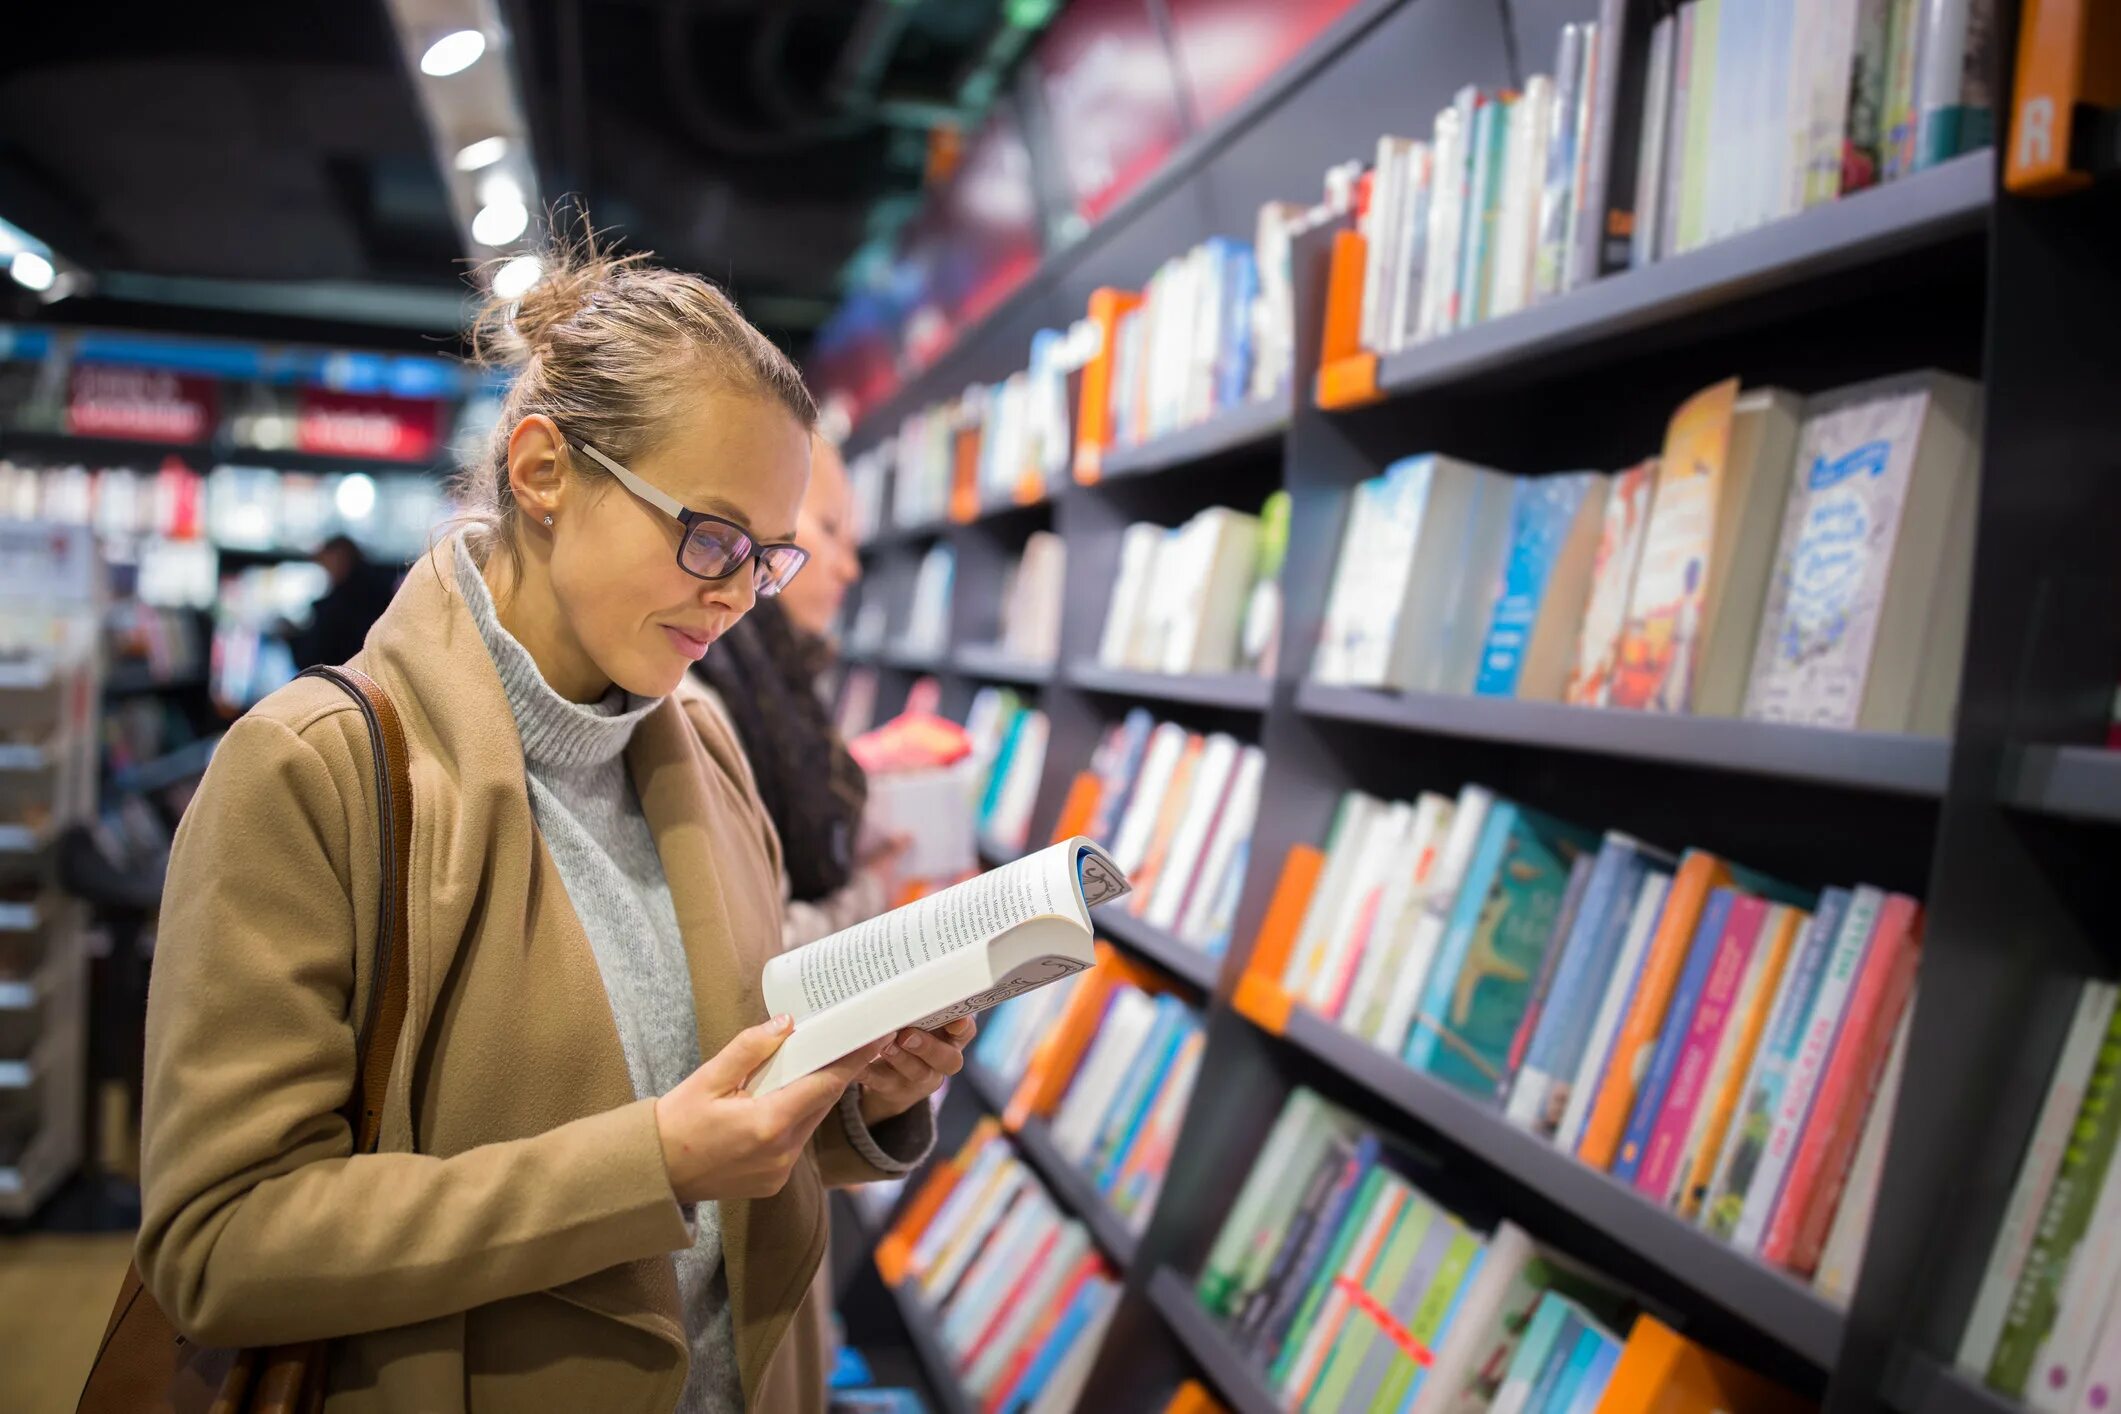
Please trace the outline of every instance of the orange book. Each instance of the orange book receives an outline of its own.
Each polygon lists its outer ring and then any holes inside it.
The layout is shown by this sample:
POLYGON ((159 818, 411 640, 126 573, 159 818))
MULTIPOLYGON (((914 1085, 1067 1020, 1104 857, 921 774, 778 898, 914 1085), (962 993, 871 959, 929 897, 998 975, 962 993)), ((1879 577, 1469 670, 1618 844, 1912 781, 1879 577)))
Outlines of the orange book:
POLYGON ((1297 844, 1288 851, 1281 874, 1239 980, 1233 1003, 1238 1012, 1274 1035, 1285 1030, 1292 1002, 1280 982, 1323 868, 1324 853, 1314 845, 1297 844))
POLYGON ((1640 977, 1618 1033, 1577 1154, 1583 1162, 1602 1171, 1611 1165, 1635 1104, 1636 1092, 1655 1049, 1703 907, 1711 891, 1730 882, 1730 869, 1720 858, 1699 850, 1688 850, 1676 871, 1658 925, 1644 956, 1640 977))
POLYGON ((953 443, 953 473, 948 517, 959 524, 976 519, 979 512, 978 474, 983 438, 980 422, 969 422, 955 433, 953 443))
POLYGON ((1096 814, 1102 791, 1100 779, 1093 772, 1083 771, 1074 778, 1059 814, 1051 843, 1058 843, 1078 835, 1086 835, 1096 814))
POLYGON ((1815 1269, 1846 1182, 1846 1176, 1902 1014, 1913 990, 1922 926, 1921 905, 1905 895, 1892 894, 1884 902, 1828 1063, 1823 1072, 1781 1195, 1760 1249, 1762 1258, 1808 1278, 1815 1269))
POLYGON ((2006 152, 2005 185, 2020 195, 2052 196, 2089 186, 2090 174, 2070 164, 2078 124, 2093 121, 2091 109, 2121 106, 2121 9, 2108 0, 2022 0, 2015 85, 2006 152))
POLYGON ((1165 1407, 1162 1414, 1228 1414, 1227 1408, 1211 1395, 1198 1381, 1188 1380, 1179 1387, 1165 1407))
POLYGON ((1032 1116, 1050 1116, 1059 1104, 1100 1023, 1114 987, 1122 984, 1153 992, 1164 990, 1166 985, 1146 968, 1133 963, 1107 942, 1095 942, 1096 965, 1077 982, 1061 1014, 1034 1051, 1023 1076, 1005 1109, 1002 1122, 1010 1131, 1018 1131, 1032 1116))
POLYGON ((1638 1316, 1596 1409, 1596 1414, 1696 1414, 1703 1410, 1720 1410, 1732 1414, 1785 1414, 1811 1407, 1791 1391, 1694 1343, 1649 1315, 1638 1316))
POLYGON ((1159 805, 1157 819, 1141 865, 1129 877, 1134 890, 1126 906, 1131 914, 1141 916, 1154 889, 1155 881, 1167 857, 1169 846, 1187 806, 1193 776, 1205 743, 1201 733, 1190 733, 1159 805))
POLYGON ((1728 1055, 1721 1060, 1720 1083, 1707 1099, 1709 1108, 1690 1168, 1682 1182, 1679 1212, 1689 1221, 1695 1220, 1705 1200, 1729 1125, 1743 1096, 1752 1061, 1797 937, 1810 922, 1810 914, 1791 906, 1774 905, 1767 926, 1772 930, 1761 946, 1764 953, 1759 978, 1744 1014, 1735 1018, 1736 1034, 1728 1055))
POLYGON ((1367 241, 1358 231, 1337 232, 1331 252, 1320 361, 1313 398, 1320 407, 1344 409, 1378 399, 1376 354, 1361 347, 1361 317, 1367 260, 1367 241))
POLYGON ((1103 455, 1114 439, 1111 416, 1113 375, 1116 366, 1117 330, 1122 315, 1142 305, 1142 295, 1112 288, 1099 288, 1090 295, 1086 318, 1099 330, 1098 352, 1085 367, 1081 381, 1073 472, 1077 483, 1088 485, 1100 480, 1103 455))
POLYGON ((969 1167, 982 1147, 1000 1133, 1000 1125, 990 1117, 980 1120, 957 1153, 937 1165, 892 1228, 878 1244, 873 1258, 885 1284, 895 1286, 905 1278, 913 1251, 925 1229, 969 1167))

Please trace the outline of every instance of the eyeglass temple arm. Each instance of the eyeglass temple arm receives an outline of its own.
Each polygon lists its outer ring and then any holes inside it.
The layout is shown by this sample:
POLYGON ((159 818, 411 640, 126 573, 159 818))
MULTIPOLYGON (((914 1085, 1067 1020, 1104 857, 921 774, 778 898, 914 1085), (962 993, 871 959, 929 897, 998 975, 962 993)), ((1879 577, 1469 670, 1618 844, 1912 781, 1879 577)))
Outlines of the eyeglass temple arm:
POLYGON ((625 467, 586 442, 577 442, 576 446, 614 475, 632 493, 673 518, 684 520, 685 508, 681 503, 631 472, 625 467))

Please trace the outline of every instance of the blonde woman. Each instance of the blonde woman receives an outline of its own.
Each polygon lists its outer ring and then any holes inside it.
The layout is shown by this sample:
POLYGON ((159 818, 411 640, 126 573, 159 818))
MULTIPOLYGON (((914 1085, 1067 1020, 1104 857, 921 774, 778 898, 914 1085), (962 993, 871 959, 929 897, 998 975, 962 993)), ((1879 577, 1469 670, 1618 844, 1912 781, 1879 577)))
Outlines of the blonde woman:
POLYGON ((481 522, 447 539, 409 577, 354 662, 392 695, 412 747, 410 999, 384 1108, 381 1153, 356 1155, 340 1109, 351 1089, 379 878, 372 771, 362 718, 336 687, 305 679, 272 696, 233 727, 185 818, 172 859, 149 1004, 140 1271, 179 1329, 204 1344, 253 1346, 331 1338, 328 1410, 814 1411, 824 1403, 818 1323, 802 1312, 825 1238, 822 1188, 904 1173, 933 1143, 929 1094, 962 1063, 954 1039, 902 1036, 763 1098, 740 1088, 788 1029, 763 1013, 759 970, 781 944, 781 851, 736 742, 686 675, 719 637, 803 568, 793 537, 807 478, 812 404, 793 366, 698 278, 598 254, 588 243, 550 255, 545 279, 514 308, 489 311, 480 344, 517 368, 488 460, 466 490, 481 522))

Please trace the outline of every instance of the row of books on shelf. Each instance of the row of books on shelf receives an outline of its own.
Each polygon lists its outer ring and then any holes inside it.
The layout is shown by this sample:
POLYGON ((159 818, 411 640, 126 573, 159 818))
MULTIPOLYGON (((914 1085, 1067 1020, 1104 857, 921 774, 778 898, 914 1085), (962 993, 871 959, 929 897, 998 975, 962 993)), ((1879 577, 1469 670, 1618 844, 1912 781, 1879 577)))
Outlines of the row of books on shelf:
POLYGON ((1086 1227, 1060 1207, 993 1118, 982 1121, 957 1153, 935 1165, 875 1253, 883 1279, 933 1313, 937 1335, 964 1398, 983 1414, 1064 1414, 1074 1408, 1119 1301, 1121 1285, 1096 1250, 1086 1227))
POLYGON ((1865 383, 1806 399, 1772 388, 1743 392, 1732 378, 1693 395, 1672 417, 1661 454, 1620 473, 1576 472, 1517 478, 1440 455, 1405 458, 1354 490, 1312 674, 1321 683, 1455 693, 1937 735, 1949 734, 1963 650, 1978 480, 1979 386, 1931 370, 1865 383))
POLYGON ((219 466, 202 475, 173 457, 152 473, 123 467, 35 466, 0 459, 0 518, 90 525, 106 540, 206 541, 231 550, 308 552, 334 534, 348 534, 381 558, 412 558, 427 546, 431 532, 454 513, 441 482, 424 476, 284 472, 265 467, 219 466))
POLYGON ((1092 327, 1102 329, 1110 319, 1112 346, 1105 423, 1108 447, 1134 446, 1209 420, 1219 413, 1264 396, 1275 380, 1270 376, 1255 383, 1253 368, 1260 289, 1258 255, 1239 241, 1216 236, 1163 263, 1139 295, 1109 292, 1110 312, 1093 310, 1092 327))
POLYGON ((1992 0, 1800 0, 1767 6, 1716 0, 1652 7, 1605 0, 1595 20, 1562 27, 1552 74, 1535 74, 1518 90, 1462 89, 1435 118, 1428 141, 1383 136, 1357 198, 1365 246, 1359 342, 1374 353, 1390 353, 1559 295, 1597 278, 1690 251, 1938 162, 1989 141, 1992 0))
POLYGON ((1128 526, 1122 534, 1119 563, 1100 640, 1098 661, 1108 668, 1183 674, 1245 672, 1269 676, 1274 671, 1282 617, 1279 579, 1288 544, 1290 499, 1286 491, 1271 494, 1257 516, 1218 505, 1202 510, 1175 528, 1142 521, 1128 526))
POLYGON ((2082 985, 2065 1039, 2012 1186, 1987 1266, 1957 1352, 1957 1365, 1995 1390, 2046 1414, 2100 1414, 2121 1394, 2121 1165, 2114 1162, 2121 1131, 2121 1016, 2113 983, 2090 980, 2082 985))
POLYGON ((1110 841, 1112 858, 1133 884, 1133 893, 1120 906, 1150 926, 1214 957, 1225 951, 1250 852, 1251 837, 1259 812, 1266 765, 1264 752, 1225 733, 1192 731, 1137 708, 1106 732, 1094 752, 1081 788, 1086 793, 1069 802, 1088 819, 1088 835, 1110 841))
POLYGON ((1503 1117, 1628 1185, 1681 1220, 1847 1300, 1870 1221, 1904 1055, 1923 916, 1916 900, 1867 886, 1801 891, 1694 848, 1676 856, 1613 830, 1601 836, 1468 785, 1454 801, 1435 794, 1389 803, 1355 792, 1341 800, 1313 889, 1262 932, 1286 996, 1443 1083, 1497 1107, 1503 1117))
POLYGON ((1691 1342, 1637 1306, 1628 1293, 1532 1239, 1514 1223, 1469 1211, 1468 1194, 1449 1204, 1408 1180, 1383 1138, 1301 1086, 1291 1092, 1216 1237, 1195 1287, 1195 1297, 1253 1362, 1286 1410, 1410 1414, 1482 1408, 1507 1414, 1609 1414, 1658 1409, 1771 1409, 1803 1407, 1792 1394, 1691 1342))
POLYGON ((1049 1111, 1053 1147, 1064 1159, 1081 1169, 1112 1212, 1135 1233, 1146 1228, 1168 1170, 1206 1046, 1200 1015, 1149 972, 1124 960, 1109 944, 1100 944, 1097 965, 1065 982, 1013 998, 990 1012, 974 1045, 973 1058, 1008 1085, 1029 1112, 1049 1111))
MULTIPOLYGON (((995 647, 1008 658, 1027 663, 1050 663, 1057 657, 1065 582, 1066 554, 1063 539, 1048 530, 1027 535, 1023 549, 1009 560, 1003 571, 995 647)), ((956 553, 950 546, 938 544, 924 554, 916 570, 894 643, 905 652, 940 656, 949 646, 949 623, 956 576, 956 553)), ((865 595, 855 610, 847 644, 857 652, 874 652, 888 642, 889 606, 882 594, 865 595)))
POLYGON ((981 784, 975 819, 979 836, 1012 853, 1025 849, 1043 770, 1050 727, 1045 713, 1029 706, 1014 690, 989 686, 975 694, 964 725, 973 743, 981 784))

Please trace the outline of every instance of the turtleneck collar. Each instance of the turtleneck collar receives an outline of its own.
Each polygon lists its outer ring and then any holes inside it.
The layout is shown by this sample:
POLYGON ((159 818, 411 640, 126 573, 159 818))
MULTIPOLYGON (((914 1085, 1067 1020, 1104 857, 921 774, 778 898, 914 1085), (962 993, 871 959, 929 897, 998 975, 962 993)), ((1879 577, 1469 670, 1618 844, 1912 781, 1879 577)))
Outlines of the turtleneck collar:
POLYGON ((607 763, 623 753, 637 725, 662 699, 636 697, 613 687, 598 703, 583 705, 563 699, 545 680, 527 649, 501 625, 493 598, 468 544, 468 531, 454 537, 454 562, 458 589, 495 664, 520 735, 526 762, 533 767, 577 768, 607 763))

